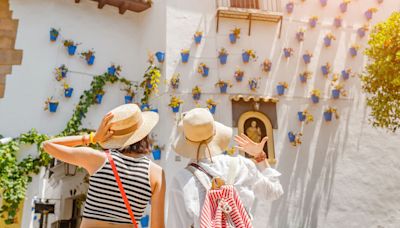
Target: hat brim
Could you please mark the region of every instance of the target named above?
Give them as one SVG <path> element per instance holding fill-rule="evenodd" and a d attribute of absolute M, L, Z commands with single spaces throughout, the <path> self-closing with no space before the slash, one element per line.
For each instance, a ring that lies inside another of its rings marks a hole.
<path fill-rule="evenodd" d="M 210 150 L 211 157 L 223 153 L 228 147 L 231 140 L 233 131 L 232 128 L 226 126 L 214 120 L 216 132 L 211 141 L 206 144 L 201 145 L 199 152 L 199 159 L 208 158 L 210 157 L 209 152 L 207 149 L 207 145 Z M 172 146 L 176 153 L 186 158 L 193 159 L 197 159 L 197 151 L 200 143 L 195 143 L 190 141 L 185 138 L 182 127 L 182 123 L 180 123 L 178 127 L 178 135 L 175 140 Z"/>
<path fill-rule="evenodd" d="M 146 137 L 156 125 L 159 121 L 159 117 L 158 113 L 150 111 L 144 111 L 146 112 L 142 112 L 143 123 L 142 124 L 137 130 L 129 134 L 121 136 L 113 136 L 108 140 L 99 144 L 105 149 L 117 149 L 126 147 L 139 141 Z"/>

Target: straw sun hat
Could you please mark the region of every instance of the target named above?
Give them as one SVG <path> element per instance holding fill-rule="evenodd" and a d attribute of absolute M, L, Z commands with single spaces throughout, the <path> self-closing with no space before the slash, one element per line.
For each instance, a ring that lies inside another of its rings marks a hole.
<path fill-rule="evenodd" d="M 106 149 L 124 148 L 141 140 L 148 135 L 158 122 L 159 118 L 159 114 L 151 111 L 142 112 L 139 107 L 135 104 L 126 104 L 118 107 L 110 111 L 113 115 L 113 117 L 110 121 L 113 125 L 110 130 L 114 131 L 113 137 L 104 142 L 100 143 L 101 146 Z"/>
<path fill-rule="evenodd" d="M 182 114 L 183 116 L 178 126 L 178 135 L 172 145 L 175 152 L 186 158 L 197 159 L 209 158 L 222 153 L 226 150 L 230 142 L 232 135 L 232 128 L 226 126 L 218 122 L 214 121 L 212 114 L 206 108 L 196 108 Z"/>

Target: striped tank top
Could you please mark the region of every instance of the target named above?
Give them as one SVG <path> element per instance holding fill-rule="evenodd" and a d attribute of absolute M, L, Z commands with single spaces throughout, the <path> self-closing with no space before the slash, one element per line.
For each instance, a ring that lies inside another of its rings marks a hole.
<path fill-rule="evenodd" d="M 110 164 L 107 158 L 105 164 L 94 174 L 89 178 L 89 187 L 85 204 L 83 215 L 84 218 L 92 219 L 116 223 L 132 223 L 131 219 L 129 215 L 121 195 Z M 140 158 L 134 158 L 127 156 L 115 151 L 109 150 L 112 156 L 122 183 L 136 220 L 139 221 L 143 215 L 152 195 L 150 183 L 149 172 L 150 160 L 144 156 Z"/>

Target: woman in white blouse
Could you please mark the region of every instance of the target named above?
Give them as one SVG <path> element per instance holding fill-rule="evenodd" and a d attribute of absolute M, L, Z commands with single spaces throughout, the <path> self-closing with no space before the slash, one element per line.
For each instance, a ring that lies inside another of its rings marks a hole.
<path fill-rule="evenodd" d="M 278 179 L 281 174 L 277 171 L 269 166 L 263 148 L 268 138 L 264 138 L 260 143 L 255 143 L 243 134 L 234 138 L 238 144 L 237 149 L 241 150 L 254 157 L 255 161 L 241 156 L 234 157 L 222 154 L 227 149 L 232 137 L 232 129 L 215 121 L 209 111 L 205 109 L 198 108 L 185 113 L 179 125 L 179 134 L 173 144 L 173 150 L 184 157 L 192 159 L 191 162 L 195 162 L 213 176 L 221 177 L 226 183 L 228 179 L 232 179 L 232 183 L 238 192 L 241 200 L 248 213 L 250 214 L 256 198 L 258 202 L 278 199 L 283 193 L 282 187 Z M 200 227 L 200 215 L 206 192 L 201 180 L 195 177 L 191 171 L 187 168 L 179 172 L 174 178 L 170 186 L 168 217 L 167 227 L 172 227 L 187 228 L 192 227 L 196 228 Z M 232 163 L 236 163 L 236 169 L 231 169 Z"/>

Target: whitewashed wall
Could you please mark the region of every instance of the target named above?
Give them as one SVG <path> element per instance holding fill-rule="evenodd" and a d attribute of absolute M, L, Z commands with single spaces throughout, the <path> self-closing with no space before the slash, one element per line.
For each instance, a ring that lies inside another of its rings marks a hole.
<path fill-rule="evenodd" d="M 167 59 L 161 69 L 168 80 L 174 73 L 181 73 L 181 89 L 175 93 L 184 98 L 183 110 L 189 110 L 195 106 L 190 93 L 193 86 L 198 85 L 205 91 L 199 105 L 205 106 L 205 100 L 211 96 L 219 103 L 215 117 L 220 122 L 231 126 L 231 106 L 227 95 L 220 95 L 214 84 L 219 78 L 234 81 L 233 73 L 237 65 L 245 70 L 245 80 L 240 84 L 235 82 L 229 93 L 255 94 L 248 91 L 247 82 L 248 77 L 263 77 L 258 95 L 276 96 L 275 87 L 280 80 L 289 82 L 289 91 L 278 103 L 278 129 L 274 131 L 275 147 L 278 161 L 276 168 L 282 173 L 281 182 L 285 191 L 285 196 L 271 204 L 258 206 L 255 227 L 398 227 L 400 223 L 400 202 L 397 194 L 400 184 L 399 136 L 371 128 L 368 124 L 368 113 L 358 78 L 352 78 L 344 84 L 350 93 L 347 98 L 334 101 L 329 100 L 329 83 L 320 73 L 320 66 L 328 61 L 332 64 L 334 73 L 350 67 L 356 72 L 361 72 L 366 59 L 361 56 L 353 59 L 348 54 L 348 47 L 355 42 L 365 47 L 367 38 L 360 40 L 356 35 L 355 30 L 365 22 L 362 14 L 366 9 L 377 5 L 375 0 L 354 0 L 349 6 L 349 10 L 344 16 L 344 28 L 336 29 L 331 26 L 334 17 L 339 15 L 338 4 L 342 1 L 330 0 L 327 7 L 321 8 L 317 0 L 296 1 L 294 14 L 285 16 L 281 38 L 277 38 L 278 24 L 254 21 L 251 36 L 247 36 L 247 21 L 220 19 L 220 30 L 216 34 L 215 3 L 211 0 L 204 1 L 184 0 L 156 1 L 151 9 L 139 14 L 128 12 L 122 16 L 117 13 L 117 8 L 107 7 L 99 11 L 93 1 L 84 1 L 77 5 L 71 0 L 10 0 L 14 17 L 20 19 L 16 48 L 24 50 L 23 65 L 14 67 L 13 72 L 7 79 L 6 99 L 0 99 L 0 134 L 14 136 L 35 126 L 40 132 L 55 134 L 62 130 L 78 100 L 78 93 L 88 88 L 91 78 L 81 74 L 71 74 L 70 81 L 75 88 L 74 97 L 68 100 L 61 97 L 61 88 L 52 76 L 53 69 L 64 62 L 72 70 L 96 74 L 103 72 L 111 61 L 123 65 L 123 75 L 132 80 L 139 80 L 146 66 L 147 51 L 167 50 Z M 160 144 L 165 146 L 161 164 L 166 169 L 168 182 L 180 168 L 185 166 L 185 161 L 175 161 L 175 153 L 170 150 L 170 143 L 175 133 L 175 116 L 167 106 L 171 93 L 166 86 L 152 102 L 160 111 L 162 119 L 155 131 Z M 23 227 L 27 227 L 30 222 L 30 203 L 34 195 L 40 196 L 46 188 L 46 197 L 57 198 L 68 197 L 70 188 L 76 188 L 81 176 L 48 183 L 37 177 L 30 187 L 25 205 Z M 96 52 L 96 64 L 89 68 L 81 59 L 68 57 L 60 43 L 52 44 L 48 41 L 48 29 L 52 26 L 62 28 L 61 34 L 67 38 L 72 38 L 83 43 L 78 49 L 94 48 Z M 84 125 L 94 128 L 104 113 L 112 107 L 123 102 L 123 93 L 117 85 L 107 89 L 103 104 L 92 108 Z M 299 82 L 298 74 L 306 69 L 300 56 L 308 49 L 315 55 L 307 69 L 314 71 L 311 81 L 304 85 Z M 385 0 L 371 23 L 386 19 L 391 12 L 400 8 L 400 2 Z M 57 113 L 51 114 L 42 111 L 43 101 L 50 95 L 59 95 L 61 104 Z M 341 116 L 339 120 L 327 124 L 322 119 L 322 112 L 329 104 L 338 107 Z M 315 119 L 313 123 L 303 126 L 298 123 L 296 114 L 305 108 L 309 108 Z M 255 49 L 259 58 L 256 63 L 242 64 L 240 55 L 243 49 Z M 287 131 L 304 132 L 303 143 L 300 147 L 292 147 L 287 140 Z M 323 90 L 325 99 L 316 105 L 311 105 L 308 98 L 309 91 L 314 87 Z M 224 46 L 230 53 L 227 66 L 220 66 L 217 61 L 217 50 Z M 204 80 L 196 73 L 196 66 L 202 61 L 211 67 L 210 76 Z M 236 26 L 242 28 L 242 36 L 234 46 L 229 43 L 228 33 Z M 322 40 L 327 31 L 333 31 L 337 39 L 330 48 L 323 47 Z M 293 36 L 300 26 L 307 28 L 305 42 L 299 45 Z M 267 74 L 261 72 L 260 64 L 266 57 L 273 61 L 272 72 Z M 191 48 L 190 62 L 184 65 L 180 63 L 180 50 L 184 48 Z M 308 29 L 306 22 L 313 15 L 319 16 L 322 23 L 312 30 Z M 205 32 L 201 46 L 195 46 L 192 38 L 196 29 Z M 283 47 L 295 48 L 294 56 L 286 61 L 282 56 Z M 58 215 L 51 217 L 51 221 L 62 218 Z"/>

